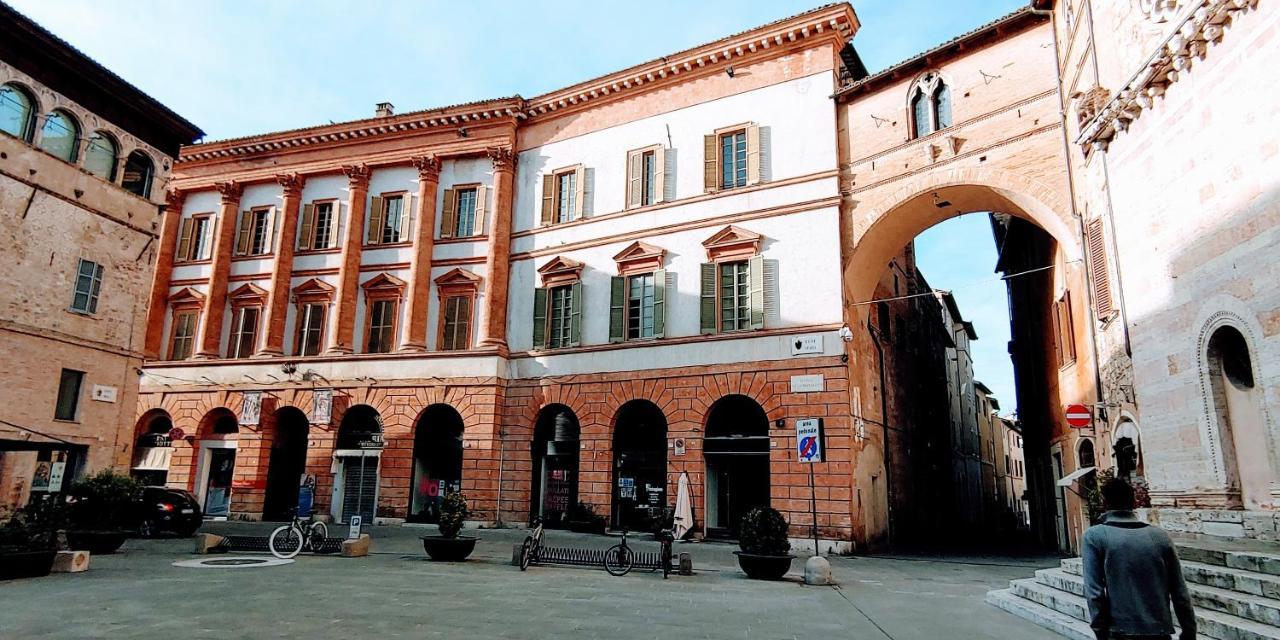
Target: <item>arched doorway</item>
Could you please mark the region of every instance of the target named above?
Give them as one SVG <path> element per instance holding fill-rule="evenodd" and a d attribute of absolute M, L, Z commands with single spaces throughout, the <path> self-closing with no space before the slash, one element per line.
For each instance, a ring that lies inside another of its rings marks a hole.
<path fill-rule="evenodd" d="M 148 486 L 162 486 L 166 484 L 172 452 L 172 448 L 169 435 L 174 426 L 171 418 L 168 413 L 160 409 L 155 409 L 144 414 L 139 420 L 135 430 L 137 435 L 131 468 L 131 475 L 141 483 Z"/>
<path fill-rule="evenodd" d="M 1123 418 L 1116 429 L 1114 435 L 1113 455 L 1115 462 L 1117 476 L 1130 480 L 1143 477 L 1140 435 L 1136 424 L 1128 418 Z"/>
<path fill-rule="evenodd" d="M 294 407 L 286 406 L 275 411 L 273 418 L 273 432 L 268 464 L 263 511 L 263 520 L 277 521 L 289 519 L 292 509 L 299 506 L 299 494 L 305 471 L 309 433 L 309 420 L 302 411 Z"/>
<path fill-rule="evenodd" d="M 620 407 L 615 418 L 613 446 L 613 477 L 612 522 L 614 527 L 639 531 L 652 531 L 661 526 L 663 512 L 667 505 L 666 467 L 667 463 L 667 422 L 660 408 L 646 400 L 633 400 Z"/>
<path fill-rule="evenodd" d="M 202 420 L 198 431 L 199 439 L 199 450 L 196 462 L 196 492 L 204 508 L 205 515 L 216 518 L 224 518 L 229 515 L 234 471 L 237 449 L 238 421 L 234 413 L 224 407 L 212 410 Z"/>
<path fill-rule="evenodd" d="M 338 469 L 334 480 L 333 507 L 334 515 L 342 522 L 348 522 L 351 515 L 360 515 L 364 524 L 372 524 L 376 511 L 378 492 L 378 470 L 383 441 L 382 418 L 375 408 L 365 405 L 356 405 L 349 408 L 344 414 L 338 430 L 335 457 Z"/>
<path fill-rule="evenodd" d="M 531 504 L 531 517 L 540 516 L 548 527 L 559 528 L 566 526 L 571 511 L 577 503 L 578 485 L 579 421 L 573 411 L 565 405 L 554 404 L 544 407 L 539 413 L 535 424 L 531 455 L 532 465 Z"/>
<path fill-rule="evenodd" d="M 706 465 L 706 526 L 708 536 L 737 537 L 740 518 L 752 508 L 770 505 L 770 482 L 768 418 L 762 407 L 751 398 L 741 395 L 727 395 L 714 403 L 708 412 L 703 446 Z"/>
<path fill-rule="evenodd" d="M 1211 402 L 1218 427 L 1228 492 L 1238 490 L 1244 509 L 1258 509 L 1271 502 L 1270 489 L 1275 479 L 1270 460 L 1270 444 L 1262 407 L 1261 393 L 1256 386 L 1251 351 L 1243 334 L 1233 326 L 1221 326 L 1215 330 L 1208 341 L 1206 355 L 1211 394 Z"/>
<path fill-rule="evenodd" d="M 439 521 L 439 507 L 441 499 L 450 491 L 460 491 L 462 479 L 464 422 L 460 414 L 452 407 L 446 404 L 435 404 L 425 408 L 415 426 L 413 457 L 413 483 L 408 520 L 412 522 L 435 523 Z"/>

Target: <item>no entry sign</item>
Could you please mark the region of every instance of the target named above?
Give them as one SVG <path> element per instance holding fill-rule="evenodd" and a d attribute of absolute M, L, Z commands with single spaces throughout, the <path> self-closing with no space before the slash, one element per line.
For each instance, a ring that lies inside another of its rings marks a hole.
<path fill-rule="evenodd" d="M 1078 428 L 1089 426 L 1092 421 L 1092 414 L 1087 406 L 1079 404 L 1071 404 L 1066 407 L 1065 412 L 1065 417 L 1067 422 L 1071 427 Z"/>

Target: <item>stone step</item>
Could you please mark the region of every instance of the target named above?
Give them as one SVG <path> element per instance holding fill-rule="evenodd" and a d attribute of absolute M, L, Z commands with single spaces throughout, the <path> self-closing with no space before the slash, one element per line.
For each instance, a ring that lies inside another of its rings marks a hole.
<path fill-rule="evenodd" d="M 1243 569 L 1232 568 L 1227 566 L 1201 563 L 1184 558 L 1182 564 L 1184 577 L 1190 583 L 1216 587 L 1272 599 L 1280 600 L 1280 576 Z M 1082 576 L 1082 562 L 1080 558 L 1072 558 L 1061 561 L 1061 570 L 1069 575 Z"/>
<path fill-rule="evenodd" d="M 986 602 L 1011 614 L 1024 619 L 1072 640 L 1095 640 L 1095 636 L 1087 623 L 1016 595 L 1011 588 L 988 592 Z"/>
<path fill-rule="evenodd" d="M 1010 581 L 1010 590 L 1015 595 L 1080 621 L 1087 623 L 1089 618 L 1085 599 L 1078 595 L 1043 584 L 1035 578 L 1028 578 Z"/>
<path fill-rule="evenodd" d="M 1179 542 L 1175 544 L 1180 558 L 1185 561 L 1249 571 L 1280 577 L 1280 554 L 1258 551 L 1234 550 Z"/>
<path fill-rule="evenodd" d="M 1226 613 L 1197 609 L 1196 614 L 1199 638 L 1211 638 L 1217 640 L 1280 640 L 1280 629 L 1249 620 L 1243 619 Z"/>

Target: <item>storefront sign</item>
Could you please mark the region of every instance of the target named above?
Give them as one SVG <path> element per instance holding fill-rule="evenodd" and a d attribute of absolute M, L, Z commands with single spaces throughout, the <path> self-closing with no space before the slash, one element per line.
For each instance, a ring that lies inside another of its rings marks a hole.
<path fill-rule="evenodd" d="M 52 464 L 50 470 L 47 490 L 51 493 L 61 492 L 66 465 L 66 453 L 62 452 L 54 453 L 55 460 Z"/>
<path fill-rule="evenodd" d="M 313 391 L 313 406 L 311 422 L 315 424 L 328 424 L 331 422 L 333 398 L 333 389 L 317 389 Z"/>
<path fill-rule="evenodd" d="M 816 418 L 796 419 L 796 441 L 798 461 L 803 463 L 823 462 L 823 451 L 821 433 L 821 420 Z"/>
<path fill-rule="evenodd" d="M 91 398 L 96 401 L 116 403 L 118 390 L 116 387 L 100 385 L 93 385 Z"/>
<path fill-rule="evenodd" d="M 261 407 L 262 391 L 249 391 L 243 393 L 243 400 L 240 418 L 241 425 L 255 425 L 259 424 Z"/>
<path fill-rule="evenodd" d="M 356 447 L 360 449 L 381 449 L 384 445 L 383 434 L 379 432 L 357 434 L 359 438 L 356 443 Z"/>
<path fill-rule="evenodd" d="M 233 479 L 231 485 L 233 489 L 265 489 L 265 480 L 249 479 Z"/>
<path fill-rule="evenodd" d="M 820 392 L 824 391 L 824 377 L 821 373 L 811 375 L 795 375 L 790 377 L 790 392 L 795 393 Z"/>
<path fill-rule="evenodd" d="M 170 433 L 180 430 L 175 428 L 168 433 L 149 433 L 139 436 L 136 447 L 141 448 L 170 447 L 171 443 Z"/>
<path fill-rule="evenodd" d="M 806 335 L 796 336 L 791 339 L 791 355 L 796 356 L 800 355 L 819 354 L 823 353 L 823 337 L 820 333 L 816 335 Z"/>

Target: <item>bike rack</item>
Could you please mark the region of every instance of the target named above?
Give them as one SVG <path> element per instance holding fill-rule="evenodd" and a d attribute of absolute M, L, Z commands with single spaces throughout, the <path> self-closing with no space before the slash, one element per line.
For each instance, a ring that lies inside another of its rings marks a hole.
<path fill-rule="evenodd" d="M 544 546 L 539 554 L 531 561 L 531 565 L 542 565 L 551 564 L 577 566 L 604 567 L 605 549 L 595 549 L 571 547 L 548 547 Z M 631 555 L 633 569 L 646 569 L 657 570 L 662 568 L 661 552 L 641 552 L 632 550 Z M 520 545 L 516 545 L 515 553 L 517 557 L 515 563 L 518 564 L 518 554 Z"/>
<path fill-rule="evenodd" d="M 212 552 L 259 552 L 270 553 L 268 536 L 233 536 L 224 536 L 224 542 L 211 549 Z M 343 540 L 342 538 L 326 538 L 324 545 L 314 552 L 324 554 L 341 552 Z"/>

